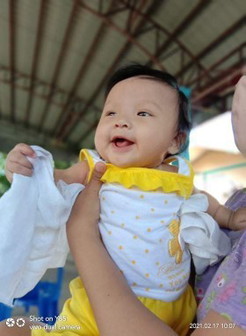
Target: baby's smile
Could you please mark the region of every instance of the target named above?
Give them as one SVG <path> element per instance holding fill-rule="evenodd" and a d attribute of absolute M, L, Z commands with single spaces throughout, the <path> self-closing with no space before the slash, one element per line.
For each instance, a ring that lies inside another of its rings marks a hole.
<path fill-rule="evenodd" d="M 117 147 L 121 147 L 119 148 L 125 147 L 132 146 L 130 145 L 134 144 L 134 142 L 124 137 L 120 137 L 116 136 L 112 139 L 111 143 L 112 143 Z"/>
<path fill-rule="evenodd" d="M 110 142 L 112 145 L 114 150 L 118 152 L 125 152 L 131 149 L 135 142 L 128 138 L 121 136 L 114 136 Z"/>

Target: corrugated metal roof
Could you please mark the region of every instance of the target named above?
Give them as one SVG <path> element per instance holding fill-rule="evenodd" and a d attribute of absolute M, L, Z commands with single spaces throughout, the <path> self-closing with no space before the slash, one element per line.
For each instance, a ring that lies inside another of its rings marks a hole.
<path fill-rule="evenodd" d="M 25 141 L 32 142 L 39 141 L 40 144 L 53 145 L 75 152 L 81 147 L 93 146 L 93 135 L 103 102 L 103 93 L 106 77 L 121 65 L 133 61 L 163 69 L 178 77 L 179 82 L 193 89 L 193 101 L 197 110 L 216 104 L 232 94 L 233 87 L 242 72 L 245 61 L 246 29 L 246 2 L 242 0 L 225 1 L 221 0 L 152 0 L 0 0 L 0 135 L 3 128 L 5 136 L 0 136 L 0 149 L 4 149 L 4 140 L 9 133 L 16 142 Z"/>

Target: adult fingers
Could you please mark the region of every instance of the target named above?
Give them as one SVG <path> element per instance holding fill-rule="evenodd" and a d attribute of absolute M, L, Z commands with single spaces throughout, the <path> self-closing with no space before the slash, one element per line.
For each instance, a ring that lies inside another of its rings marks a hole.
<path fill-rule="evenodd" d="M 92 173 L 91 179 L 87 187 L 91 192 L 93 192 L 98 193 L 100 189 L 102 183 L 100 180 L 103 175 L 104 174 L 106 170 L 106 166 L 104 163 L 100 162 L 96 163 L 96 164 Z"/>

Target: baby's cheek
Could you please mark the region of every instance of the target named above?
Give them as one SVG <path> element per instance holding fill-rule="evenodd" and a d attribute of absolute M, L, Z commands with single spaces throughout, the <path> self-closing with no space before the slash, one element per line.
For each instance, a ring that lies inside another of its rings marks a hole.
<path fill-rule="evenodd" d="M 103 140 L 101 136 L 100 138 L 100 132 L 96 132 L 94 140 L 95 147 L 97 152 L 100 154 L 100 152 L 102 149 Z"/>
<path fill-rule="evenodd" d="M 103 161 L 108 161 L 108 152 L 105 144 L 104 141 L 99 141 L 101 140 L 97 141 L 95 139 L 95 148 L 101 159 L 105 160 Z"/>

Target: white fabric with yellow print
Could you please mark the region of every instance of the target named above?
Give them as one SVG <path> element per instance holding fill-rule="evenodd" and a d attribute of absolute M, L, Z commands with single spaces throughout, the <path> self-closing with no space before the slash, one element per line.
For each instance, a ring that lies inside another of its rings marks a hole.
<path fill-rule="evenodd" d="M 202 265 L 202 269 L 208 265 L 215 262 L 229 251 L 230 245 L 228 238 L 219 230 L 218 226 L 210 216 L 203 212 L 207 210 L 208 203 L 206 196 L 200 194 L 192 195 L 193 187 L 193 172 L 189 162 L 178 156 L 167 161 L 178 160 L 178 173 L 168 172 L 154 169 L 133 167 L 129 168 L 120 168 L 107 163 L 107 170 L 102 178 L 103 184 L 100 191 L 101 213 L 99 226 L 103 241 L 110 255 L 123 273 L 132 289 L 136 295 L 170 302 L 179 298 L 186 288 L 188 283 L 190 272 L 190 250 L 194 253 L 196 266 Z M 95 151 L 87 150 L 81 150 L 80 160 L 87 160 L 91 171 L 95 163 L 102 160 Z"/>

